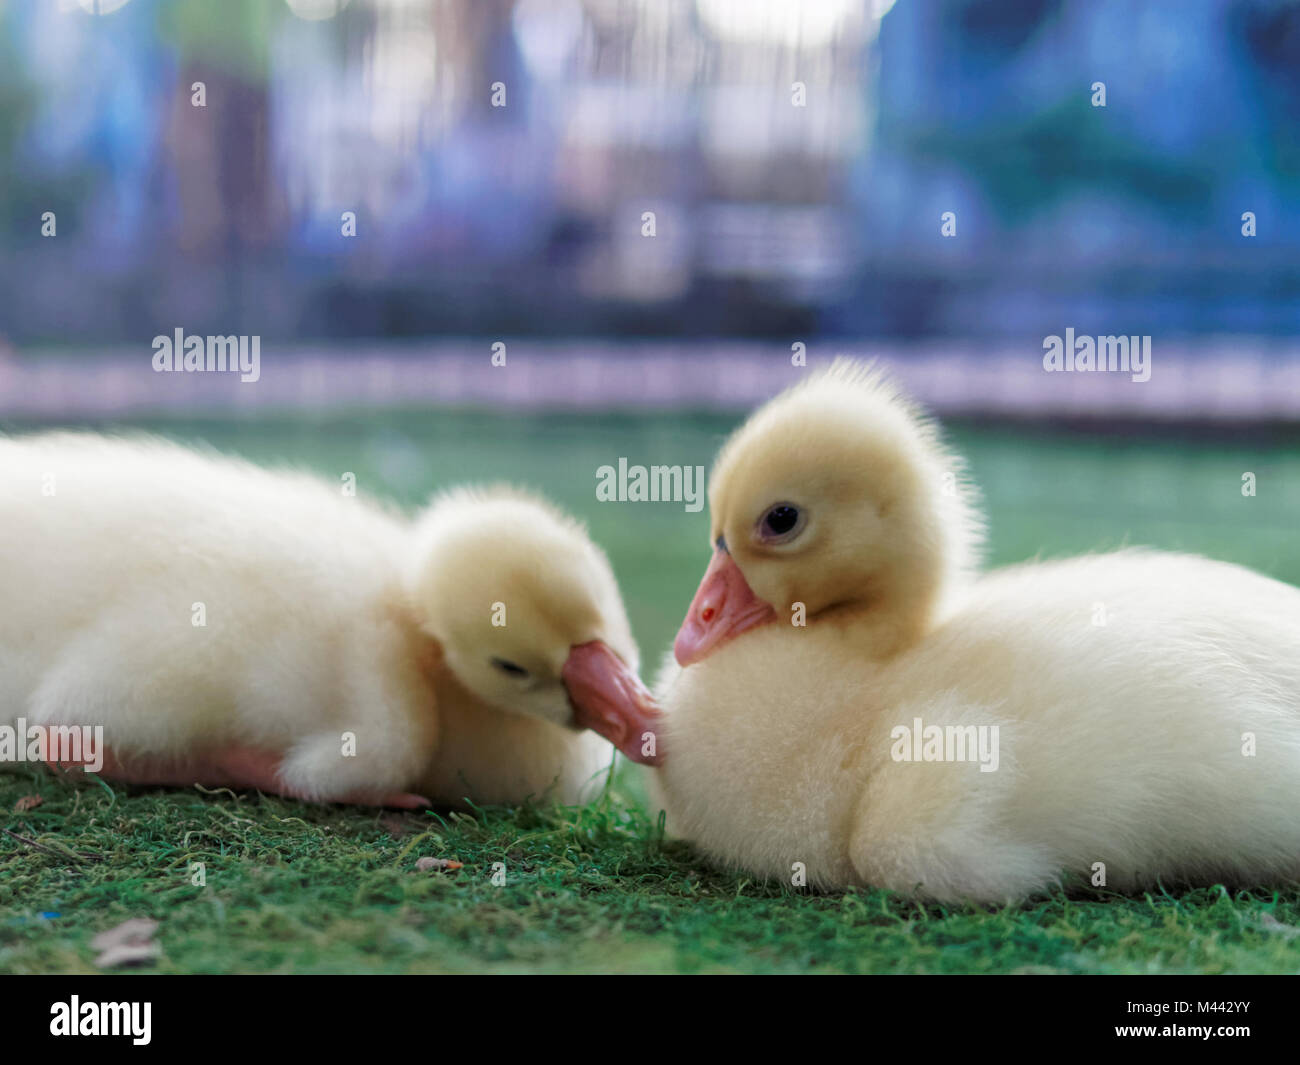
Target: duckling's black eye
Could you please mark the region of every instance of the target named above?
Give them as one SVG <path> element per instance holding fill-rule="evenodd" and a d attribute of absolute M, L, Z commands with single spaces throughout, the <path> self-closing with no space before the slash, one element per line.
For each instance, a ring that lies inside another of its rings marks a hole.
<path fill-rule="evenodd" d="M 784 535 L 793 529 L 798 521 L 799 513 L 796 508 L 782 504 L 770 510 L 765 517 L 764 524 L 766 530 L 775 535 Z"/>
<path fill-rule="evenodd" d="M 524 677 L 528 676 L 528 671 L 522 667 L 510 661 L 495 657 L 492 657 L 491 663 L 494 667 L 506 674 L 513 677 Z"/>
<path fill-rule="evenodd" d="M 758 533 L 759 539 L 769 543 L 792 539 L 802 529 L 803 515 L 799 508 L 786 502 L 770 507 L 759 522 Z"/>

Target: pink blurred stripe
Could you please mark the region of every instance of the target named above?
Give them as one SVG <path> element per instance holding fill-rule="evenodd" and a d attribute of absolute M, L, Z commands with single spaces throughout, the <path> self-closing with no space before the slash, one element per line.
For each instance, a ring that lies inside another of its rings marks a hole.
<path fill-rule="evenodd" d="M 236 412 L 459 405 L 526 411 L 671 410 L 686 408 L 727 411 L 747 410 L 807 373 L 791 365 L 788 345 L 727 341 L 689 344 L 507 341 L 507 366 L 492 367 L 490 341 L 436 341 L 354 349 L 262 346 L 261 380 L 243 384 L 234 373 L 154 373 L 150 348 L 113 350 L 92 357 L 61 353 L 39 357 L 0 352 L 0 417 L 63 421 L 142 414 L 217 415 Z M 938 413 L 1028 417 L 1090 416 L 1122 419 L 1271 420 L 1300 421 L 1300 344 L 1262 341 L 1208 340 L 1153 347 L 1152 380 L 1141 384 L 1120 373 L 1045 373 L 1035 347 L 980 347 L 956 343 L 898 346 L 812 342 L 807 349 L 811 367 L 840 354 L 877 358 L 919 399 Z"/>

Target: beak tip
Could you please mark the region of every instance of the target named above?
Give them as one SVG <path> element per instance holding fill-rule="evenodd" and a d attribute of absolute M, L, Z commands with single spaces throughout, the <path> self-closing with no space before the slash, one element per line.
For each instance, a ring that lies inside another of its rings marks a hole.
<path fill-rule="evenodd" d="M 741 633 L 775 618 L 775 612 L 770 605 L 756 596 L 733 558 L 724 551 L 715 552 L 697 590 L 674 642 L 674 656 L 680 667 L 687 667 L 709 657 L 715 649 Z"/>
<path fill-rule="evenodd" d="M 674 657 L 678 664 L 684 668 L 700 660 L 708 648 L 708 631 L 695 620 L 693 616 L 689 615 L 674 640 L 673 649 Z"/>
<path fill-rule="evenodd" d="M 635 672 L 600 640 L 574 647 L 562 674 L 573 709 L 573 725 L 578 728 L 588 728 L 600 735 L 633 761 L 646 761 L 640 750 L 642 733 L 653 728 L 661 713 L 652 695 L 640 681 Z"/>
<path fill-rule="evenodd" d="M 686 668 L 692 665 L 697 660 L 694 655 L 684 651 L 675 650 L 674 656 L 677 663 L 681 668 Z"/>

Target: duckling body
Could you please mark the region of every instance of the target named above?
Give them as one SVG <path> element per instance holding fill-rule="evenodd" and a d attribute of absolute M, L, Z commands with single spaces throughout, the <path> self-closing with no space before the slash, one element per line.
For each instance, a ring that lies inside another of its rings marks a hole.
<path fill-rule="evenodd" d="M 823 889 L 867 884 L 939 899 L 999 902 L 1020 898 L 1071 878 L 1123 891 L 1162 881 L 1264 883 L 1300 878 L 1300 590 L 1230 564 L 1143 549 L 1017 566 L 979 576 L 960 566 L 938 584 L 916 581 L 923 604 L 907 603 L 905 574 L 877 575 L 876 563 L 897 568 L 898 553 L 870 537 L 893 538 L 890 515 L 944 515 L 947 502 L 916 506 L 902 494 L 877 501 L 882 520 L 854 558 L 830 527 L 835 509 L 855 497 L 851 486 L 798 497 L 797 478 L 770 490 L 759 488 L 739 525 L 715 513 L 715 531 L 728 545 L 725 565 L 790 596 L 772 595 L 773 617 L 694 654 L 692 641 L 711 640 L 696 613 L 712 604 L 703 585 L 678 645 L 688 665 L 666 664 L 656 688 L 666 711 L 664 767 L 656 777 L 670 828 L 724 863 L 788 882 L 799 874 Z M 810 511 L 808 548 L 740 544 L 755 514 L 787 498 Z M 893 442 L 915 452 L 922 497 L 953 467 L 931 439 L 903 434 Z M 772 465 L 746 470 L 744 429 L 714 492 L 733 499 L 738 477 L 771 478 Z M 908 538 L 968 553 L 975 523 L 964 519 L 957 530 L 912 529 Z M 869 378 L 841 368 L 834 381 L 859 390 L 865 410 L 896 402 Z M 818 602 L 818 563 L 868 575 L 857 600 L 851 575 Z M 809 590 L 804 626 L 790 623 L 799 588 Z M 899 601 L 883 590 L 898 579 Z M 734 612 L 727 601 L 710 618 Z M 860 476 L 878 484 L 869 464 Z M 909 620 L 891 627 L 891 612 Z"/>
<path fill-rule="evenodd" d="M 429 630 L 461 612 L 489 614 L 491 603 L 432 602 L 417 585 L 428 566 L 455 567 L 415 522 L 308 475 L 274 471 L 152 439 L 120 440 L 89 434 L 56 433 L 0 440 L 0 585 L 6 592 L 0 619 L 0 720 L 35 725 L 103 725 L 112 776 L 147 783 L 248 784 L 307 799 L 415 804 L 438 750 L 456 750 L 457 770 L 437 799 L 473 798 L 476 778 L 498 799 L 520 799 L 561 780 L 567 797 L 594 769 L 609 745 L 565 726 L 563 708 L 549 720 L 521 714 L 510 721 L 511 745 L 472 742 L 507 712 L 494 688 L 450 706 L 459 689 L 448 683 L 442 646 Z M 529 513 L 541 527 L 577 533 L 541 504 L 513 498 L 491 504 Z M 612 624 L 623 654 L 636 655 L 623 617 Z M 465 498 L 447 505 L 485 513 L 476 501 Z M 607 565 L 595 577 L 609 603 Z M 599 639 L 595 612 L 581 635 Z M 510 583 L 502 577 L 499 595 L 511 599 Z M 479 701 L 496 709 L 472 714 Z"/>

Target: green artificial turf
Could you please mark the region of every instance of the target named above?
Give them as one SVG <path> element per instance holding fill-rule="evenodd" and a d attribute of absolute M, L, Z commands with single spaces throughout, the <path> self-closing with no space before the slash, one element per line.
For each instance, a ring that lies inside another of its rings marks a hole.
<path fill-rule="evenodd" d="M 254 794 L 122 788 L 24 766 L 0 775 L 0 866 L 0 972 L 80 972 L 94 969 L 90 937 L 133 916 L 155 917 L 162 954 L 151 972 L 616 972 L 1300 972 L 1300 890 L 1227 892 L 1220 888 L 1129 897 L 1060 895 L 1001 910 L 929 906 L 876 890 L 817 896 L 712 868 L 686 844 L 666 839 L 646 801 L 642 768 L 621 768 L 601 800 L 583 808 L 534 807 L 412 814 L 313 806 Z M 597 466 L 628 462 L 706 464 L 732 422 L 713 416 L 586 418 L 412 412 L 370 417 L 136 424 L 188 440 L 204 440 L 261 461 L 290 461 L 334 477 L 353 472 L 362 491 L 414 504 L 436 486 L 462 480 L 505 480 L 536 486 L 582 516 L 612 556 L 647 663 L 654 663 L 667 645 L 707 558 L 707 514 L 687 514 L 680 504 L 600 504 L 594 499 Z M 990 560 L 995 563 L 1138 543 L 1203 552 L 1300 584 L 1300 442 L 1293 436 L 1239 439 L 1116 438 L 968 427 L 953 432 L 985 491 L 991 519 Z M 414 862 L 425 855 L 461 861 L 457 871 L 419 872 Z M 1241 496 L 1241 475 L 1256 473 L 1257 496 Z M 15 811 L 21 796 L 42 796 L 36 809 Z M 193 884 L 194 863 L 203 863 L 205 885 Z"/>
<path fill-rule="evenodd" d="M 1136 898 L 1069 899 L 1060 895 L 1011 909 L 987 910 L 927 906 L 877 890 L 814 896 L 709 869 L 685 844 L 665 842 L 643 810 L 615 793 L 588 807 L 496 809 L 470 814 L 417 815 L 312 807 L 273 798 L 177 791 L 125 797 L 91 784 L 52 782 L 34 772 L 2 778 L 0 799 L 8 810 L 19 795 L 37 790 L 48 799 L 38 810 L 6 818 L 11 830 L 49 849 L 41 851 L 5 836 L 0 860 L 0 970 L 22 972 L 92 972 L 92 934 L 136 915 L 157 918 L 163 954 L 152 970 L 167 972 L 888 972 L 1057 972 L 1110 973 L 1295 971 L 1300 968 L 1300 895 L 1207 890 Z M 425 873 L 414 868 L 421 855 L 459 859 L 461 870 Z M 205 887 L 191 884 L 195 862 L 204 863 Z M 494 864 L 504 863 L 504 885 L 493 884 Z"/>

